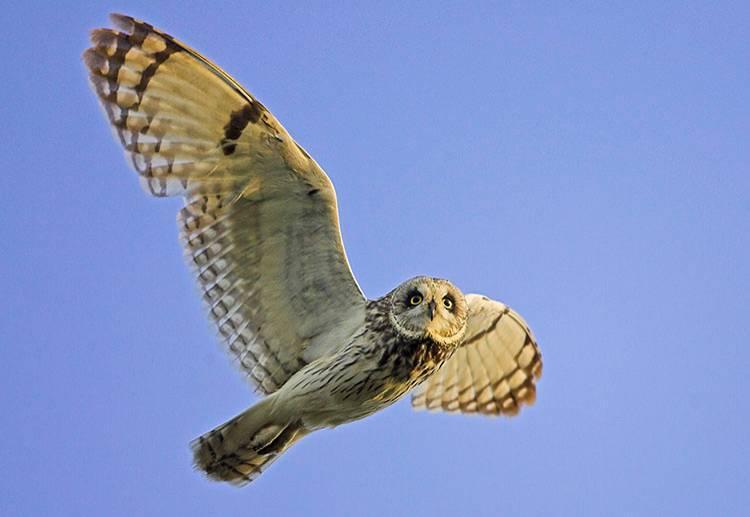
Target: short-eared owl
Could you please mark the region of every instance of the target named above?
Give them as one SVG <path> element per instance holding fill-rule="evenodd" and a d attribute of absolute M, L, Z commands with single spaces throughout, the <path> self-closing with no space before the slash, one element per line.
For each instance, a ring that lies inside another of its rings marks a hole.
<path fill-rule="evenodd" d="M 92 85 L 145 190 L 155 196 L 181 196 L 186 201 L 178 216 L 180 235 L 210 313 L 225 344 L 251 382 L 265 397 L 241 414 L 192 442 L 195 464 L 212 478 L 244 485 L 294 443 L 312 431 L 365 417 L 395 402 L 410 390 L 414 408 L 510 416 L 535 399 L 535 382 L 541 373 L 541 358 L 534 336 L 522 318 L 502 303 L 477 295 L 465 295 L 448 281 L 429 277 L 412 278 L 377 300 L 367 300 L 357 284 L 347 262 L 339 230 L 336 197 L 331 182 L 317 163 L 298 145 L 265 106 L 216 65 L 191 48 L 146 23 L 127 16 L 112 15 L 118 30 L 100 29 L 92 31 L 92 46 L 83 53 Z"/>

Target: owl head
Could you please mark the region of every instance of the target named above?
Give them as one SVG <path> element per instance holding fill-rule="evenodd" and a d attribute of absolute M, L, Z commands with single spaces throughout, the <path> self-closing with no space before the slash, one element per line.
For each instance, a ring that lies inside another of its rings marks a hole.
<path fill-rule="evenodd" d="M 391 308 L 389 316 L 392 323 L 400 335 L 411 339 L 430 338 L 436 342 L 445 345 L 457 345 L 463 338 L 467 326 L 468 305 L 461 291 L 448 281 L 420 275 L 403 283 L 390 293 Z"/>

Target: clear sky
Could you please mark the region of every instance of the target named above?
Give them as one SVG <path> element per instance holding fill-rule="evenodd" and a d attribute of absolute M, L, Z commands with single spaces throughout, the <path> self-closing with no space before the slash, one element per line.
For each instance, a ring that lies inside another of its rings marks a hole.
<path fill-rule="evenodd" d="M 315 7 L 273 2 L 119 2 L 8 2 L 3 7 L 0 151 L 0 291 L 1 515 L 575 515 L 744 515 L 750 503 L 748 374 L 750 363 L 750 13 L 747 2 L 644 2 L 602 6 L 599 2 L 553 3 L 316 3 Z M 192 470 L 188 441 L 253 403 L 254 395 L 216 342 L 178 245 L 175 217 L 180 201 L 149 199 L 140 189 L 87 84 L 81 57 L 89 29 L 108 24 L 107 12 L 120 11 L 145 19 L 208 55 L 263 101 L 328 172 L 338 191 L 344 240 L 356 276 L 369 297 L 378 297 L 409 276 L 426 273 L 450 279 L 466 292 L 480 292 L 507 302 L 527 318 L 542 346 L 545 366 L 536 404 L 512 420 L 413 413 L 406 400 L 368 419 L 306 437 L 253 484 L 241 490 L 207 481 Z"/>

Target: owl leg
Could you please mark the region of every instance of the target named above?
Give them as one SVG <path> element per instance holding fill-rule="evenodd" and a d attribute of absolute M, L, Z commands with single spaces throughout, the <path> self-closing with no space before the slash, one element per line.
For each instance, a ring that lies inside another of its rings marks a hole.
<path fill-rule="evenodd" d="M 258 454 L 264 455 L 282 452 L 297 440 L 306 434 L 300 422 L 297 421 L 289 424 L 269 442 L 264 445 L 254 448 Z"/>

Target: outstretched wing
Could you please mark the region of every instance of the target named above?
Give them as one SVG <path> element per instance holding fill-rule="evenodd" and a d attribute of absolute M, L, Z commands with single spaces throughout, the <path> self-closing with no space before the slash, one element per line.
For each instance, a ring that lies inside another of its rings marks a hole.
<path fill-rule="evenodd" d="M 515 415 L 523 404 L 533 404 L 536 392 L 535 381 L 541 376 L 542 368 L 541 355 L 534 337 L 526 322 L 514 311 L 502 303 L 474 294 L 465 296 L 469 306 L 468 326 L 464 343 L 443 366 L 412 392 L 413 408 L 452 412 Z"/>
<path fill-rule="evenodd" d="M 112 15 L 113 23 L 122 30 L 98 29 L 91 33 L 92 46 L 83 55 L 96 93 L 145 190 L 155 196 L 184 196 L 185 205 L 178 216 L 181 237 L 212 317 L 224 341 L 256 386 L 264 393 L 272 393 L 303 365 L 342 343 L 364 320 L 365 299 L 349 268 L 339 230 L 336 198 L 332 183 L 314 160 L 294 141 L 272 114 L 225 72 L 192 49 L 145 23 L 123 15 Z"/>

